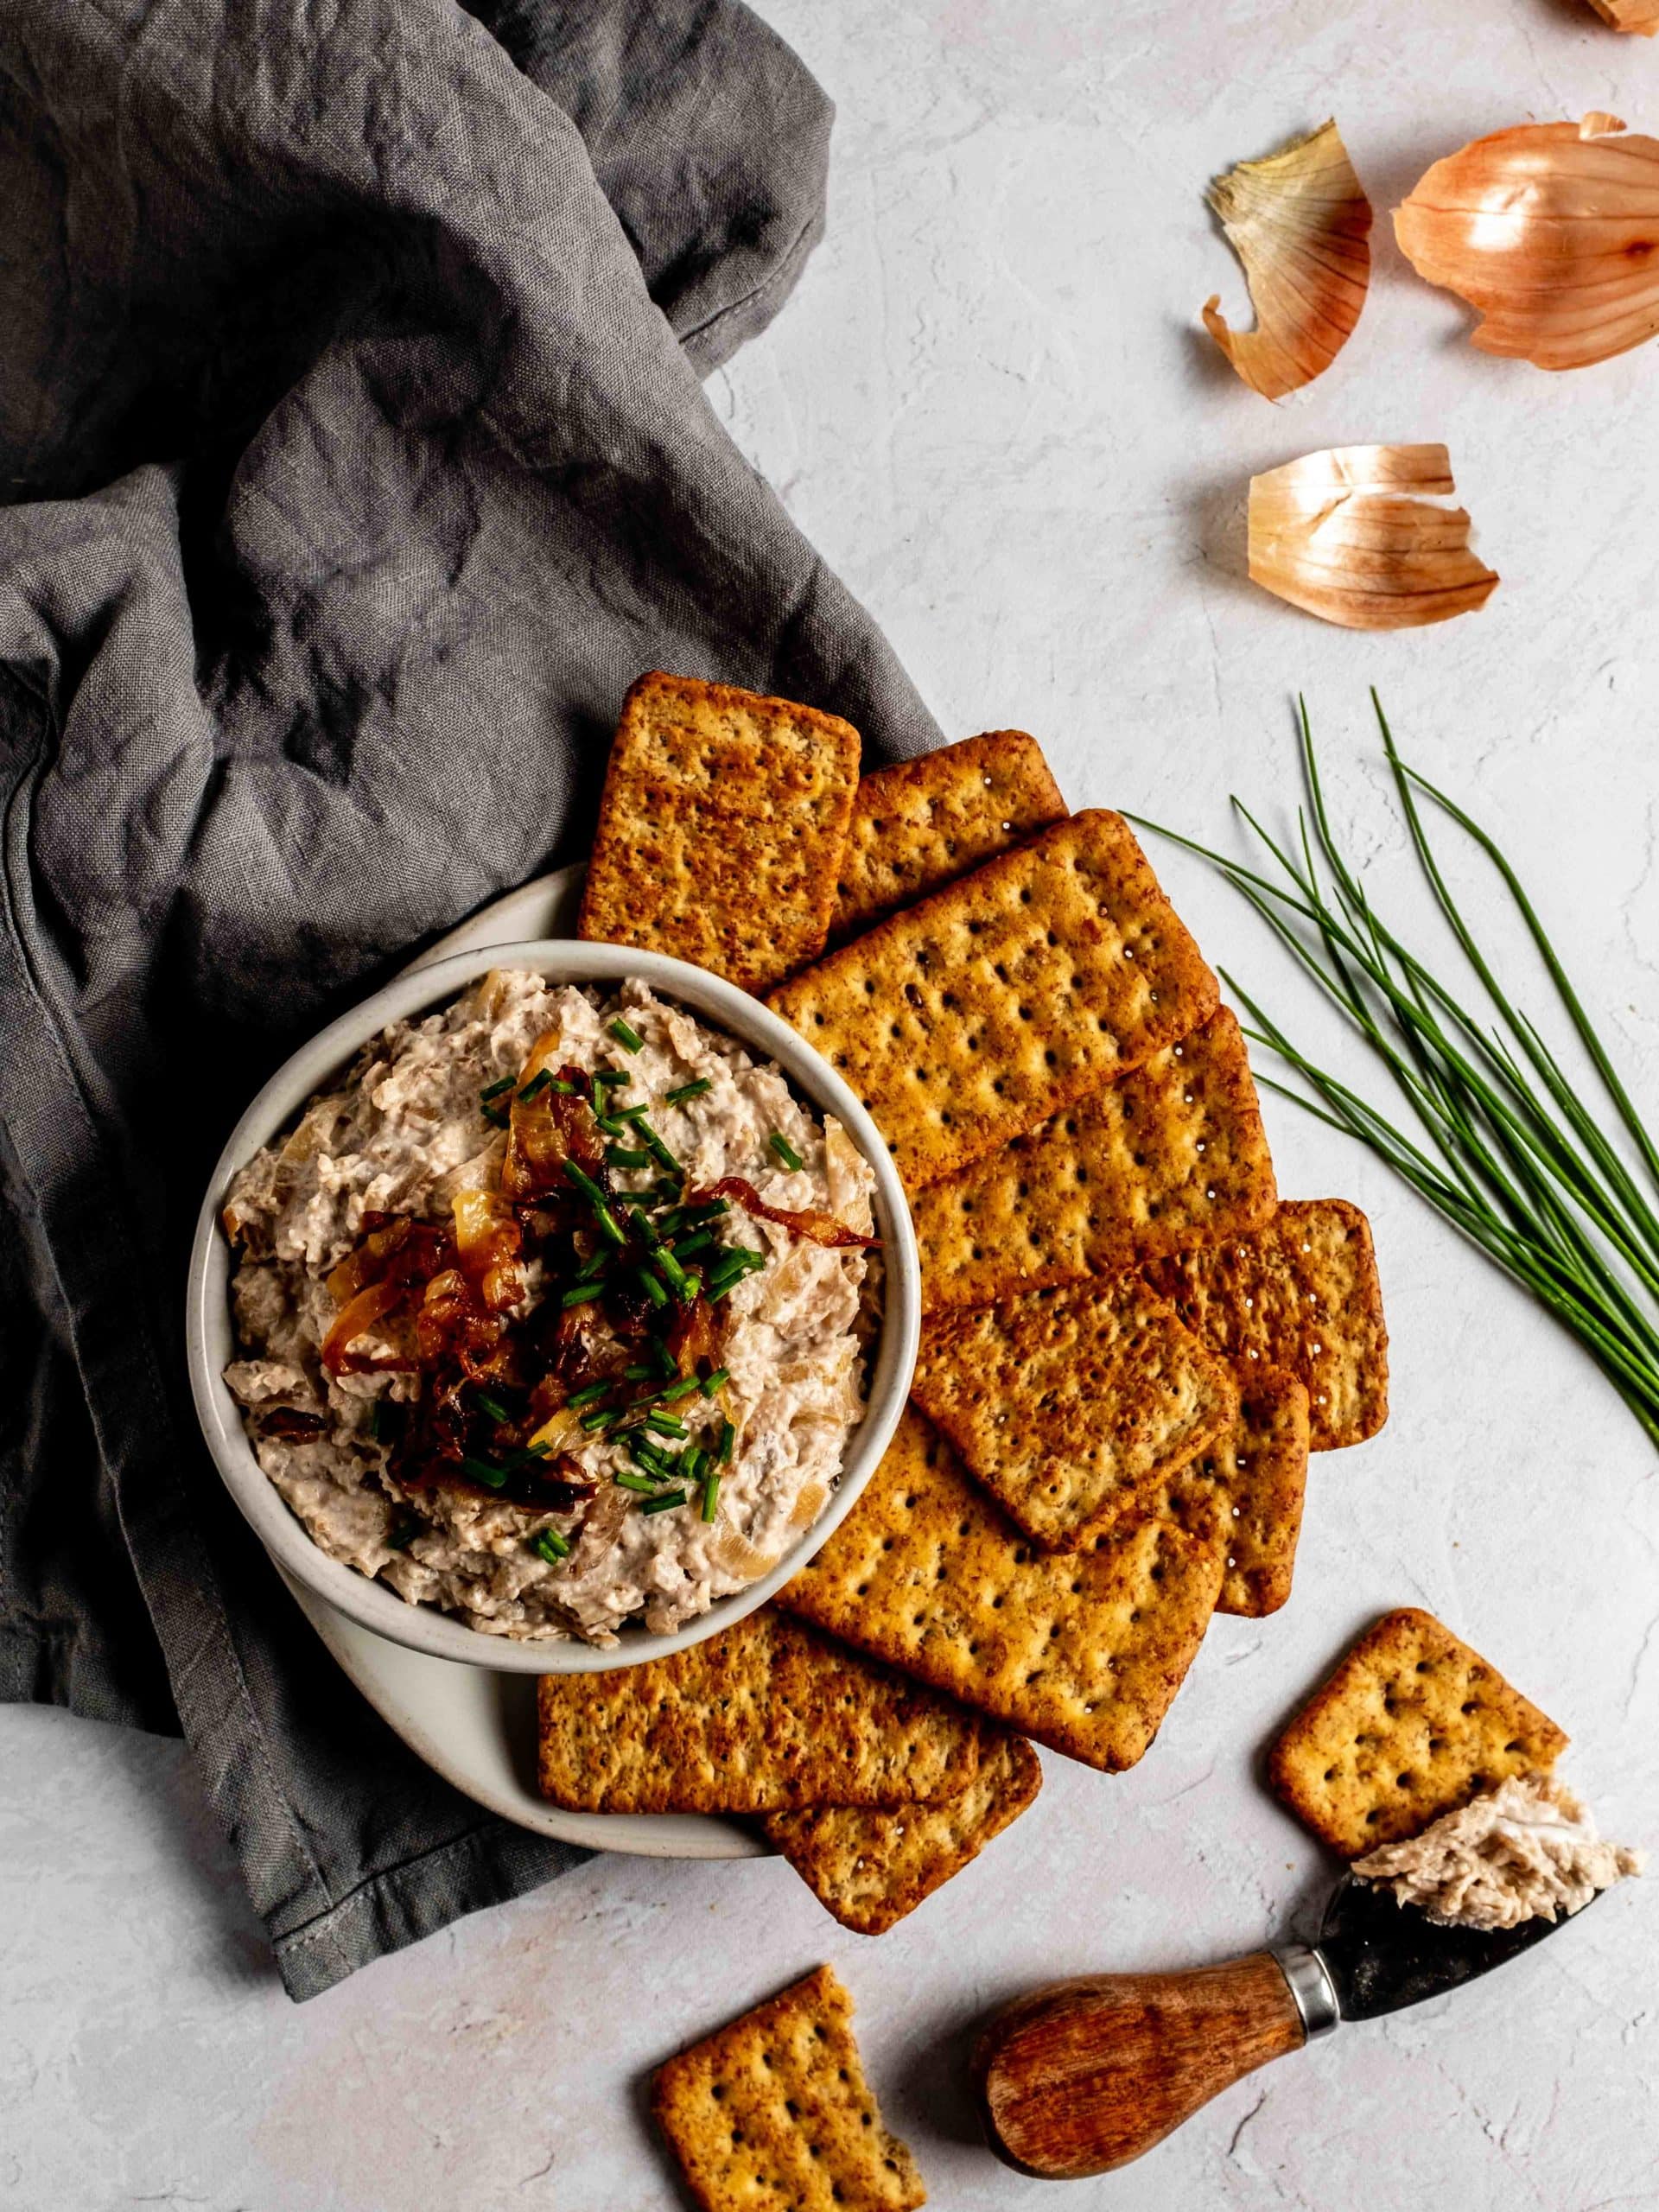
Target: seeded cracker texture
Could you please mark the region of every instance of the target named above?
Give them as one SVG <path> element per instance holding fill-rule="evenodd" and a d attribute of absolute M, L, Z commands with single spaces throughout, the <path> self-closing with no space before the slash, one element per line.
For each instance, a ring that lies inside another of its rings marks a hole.
<path fill-rule="evenodd" d="M 1187 1325 L 1220 1356 L 1247 1370 L 1256 1363 L 1284 1368 L 1296 1374 L 1310 1392 L 1310 1447 L 1316 1452 L 1360 1443 L 1382 1427 L 1388 1412 L 1387 1334 L 1370 1227 L 1363 1212 L 1343 1200 L 1283 1202 L 1268 1225 L 1249 1236 L 1156 1261 L 1144 1269 L 1147 1281 L 1173 1302 Z"/>
<path fill-rule="evenodd" d="M 1077 1102 L 995 1155 L 917 1194 L 912 1209 L 921 1264 L 925 1310 L 992 1302 L 1017 1292 L 1116 1271 L 1154 1257 L 1250 1232 L 1268 1222 L 1277 1204 L 1274 1173 L 1242 1034 L 1232 1012 L 1222 1007 L 1186 1039 L 1159 1053 L 1141 1069 Z"/>
<path fill-rule="evenodd" d="M 881 925 L 776 991 L 769 1002 L 835 1065 L 874 1116 L 907 1183 L 915 1190 L 944 1178 L 1039 1124 L 1067 1103 L 1140 1065 L 1204 1021 L 1217 1006 L 1217 982 L 1166 900 L 1126 823 L 1114 813 L 1080 813 Z"/>
<path fill-rule="evenodd" d="M 844 941 L 1066 817 L 1068 810 L 1036 741 L 1025 733 L 1002 730 L 962 741 L 866 777 L 858 787 L 831 928 L 832 939 Z"/>
<path fill-rule="evenodd" d="M 655 2075 L 652 2099 L 654 2114 L 702 2212 L 913 2212 L 927 2197 L 909 2149 L 887 2130 L 863 2073 L 851 2028 L 852 2001 L 830 1967 L 826 1965 L 664 2065 Z"/>
<path fill-rule="evenodd" d="M 781 1594 L 779 1601 L 845 1639 L 1087 1765 L 1109 1772 L 1130 1767 L 1146 1752 L 1198 1649 L 1218 1595 L 1223 1562 L 1217 1528 L 1150 1517 L 1075 1554 L 1041 1554 L 963 1471 L 946 1443 L 912 1407 L 851 1513 Z"/>
<path fill-rule="evenodd" d="M 765 1812 L 820 1802 L 889 1807 L 961 1791 L 976 1773 L 984 1730 L 969 1713 L 766 1607 L 704 1642 L 668 1657 L 601 1673 L 541 1677 L 538 1686 L 539 1783 L 543 1796 L 567 1809 L 598 1812 Z"/>
<path fill-rule="evenodd" d="M 767 1837 L 842 1926 L 868 1936 L 885 1932 L 959 1872 L 1034 1801 L 1041 1786 L 1040 1762 L 1028 1743 L 1016 1735 L 1000 1735 L 985 1746 L 977 1774 L 960 1796 L 884 1813 L 829 1805 L 767 1817 L 763 1825 Z"/>
<path fill-rule="evenodd" d="M 974 1475 L 1027 1535 L 1051 1549 L 1074 1551 L 1128 1505 L 1154 1503 L 1159 1484 L 1234 1425 L 1239 1396 L 1230 1373 L 1180 1322 L 1173 1308 L 1133 1274 L 1027 1294 L 994 1306 L 948 1311 L 925 1324 L 912 1390 L 917 1402 Z"/>
<path fill-rule="evenodd" d="M 844 720 L 787 702 L 655 671 L 639 679 L 626 696 L 613 747 L 576 934 L 679 957 L 758 994 L 820 954 L 825 943 L 858 776 L 860 736 Z"/>
<path fill-rule="evenodd" d="M 1290 1596 L 1304 1503 L 1309 1452 L 1309 1400 L 1305 1385 L 1286 1370 L 1259 1368 L 1236 1377 L 1240 1386 L 1240 1409 L 1236 1422 L 1174 1478 L 1169 1487 L 1169 1510 L 1182 1516 L 1198 1510 L 1218 1517 L 1225 1547 L 1224 1573 L 1217 1611 L 1259 1618 L 1281 1609 Z"/>
<path fill-rule="evenodd" d="M 1565 1733 L 1433 1616 L 1419 1609 L 1401 1609 L 1382 1618 L 1351 1649 L 1333 1674 L 1283 1731 L 1268 1756 L 1269 1781 L 1283 1802 L 1313 1833 L 1346 1859 L 1414 1834 L 1484 1789 L 1514 1775 L 1548 1770 L 1568 1743 Z"/>

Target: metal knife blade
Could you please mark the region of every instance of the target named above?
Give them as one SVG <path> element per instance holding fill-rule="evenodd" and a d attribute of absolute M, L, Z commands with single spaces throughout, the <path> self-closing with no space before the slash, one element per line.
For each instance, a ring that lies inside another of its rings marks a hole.
<path fill-rule="evenodd" d="M 1344 1877 L 1327 1905 L 1316 1948 L 1332 1984 L 1343 2021 L 1376 2018 L 1455 1989 L 1525 1953 L 1580 1914 L 1549 1919 L 1536 1917 L 1508 1929 L 1484 1930 L 1437 1923 L 1415 1906 L 1399 1903 L 1390 1890 L 1350 1876 Z"/>

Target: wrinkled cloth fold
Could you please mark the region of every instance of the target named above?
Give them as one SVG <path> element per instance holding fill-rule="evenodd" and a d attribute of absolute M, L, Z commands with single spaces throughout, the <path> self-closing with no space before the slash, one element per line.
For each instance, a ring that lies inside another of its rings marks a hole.
<path fill-rule="evenodd" d="M 199 1440 L 181 1367 L 184 1247 L 216 1150 L 247 1097 L 296 1045 L 480 901 L 582 851 L 622 692 L 652 665 L 796 696 L 848 716 L 877 759 L 924 749 L 938 734 L 887 646 L 725 435 L 699 385 L 784 299 L 822 228 L 830 108 L 795 56 L 735 0 L 10 0 L 0 23 L 0 1694 L 186 1737 L 296 1998 L 470 1910 L 561 1873 L 583 1854 L 496 1821 L 417 1762 L 335 1669 L 226 1497 Z"/>

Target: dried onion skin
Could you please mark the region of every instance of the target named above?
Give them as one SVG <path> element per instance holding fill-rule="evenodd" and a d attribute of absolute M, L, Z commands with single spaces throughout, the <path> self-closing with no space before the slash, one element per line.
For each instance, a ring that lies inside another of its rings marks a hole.
<path fill-rule="evenodd" d="M 1219 311 L 1219 295 L 1212 296 L 1202 311 L 1205 326 L 1243 380 L 1263 397 L 1274 401 L 1310 383 L 1327 368 L 1351 334 L 1364 304 L 1370 281 L 1372 207 L 1356 175 L 1334 119 L 1262 160 L 1242 162 L 1211 183 L 1205 194 L 1243 269 L 1256 316 L 1255 330 L 1235 333 Z"/>
<path fill-rule="evenodd" d="M 1376 631 L 1423 626 L 1480 608 L 1500 581 L 1470 550 L 1468 513 L 1433 503 L 1455 490 L 1445 446 L 1424 445 L 1340 448 L 1309 454 L 1250 480 L 1249 509 L 1249 571 L 1252 580 L 1289 603 L 1339 626 Z"/>
<path fill-rule="evenodd" d="M 1659 140 L 1624 131 L 1617 118 L 1597 111 L 1580 122 L 1521 125 L 1476 141 L 1431 167 L 1393 216 L 1397 242 L 1421 276 L 1461 296 L 1482 315 L 1471 342 L 1481 351 L 1558 372 L 1588 365 L 1638 346 L 1659 333 Z"/>

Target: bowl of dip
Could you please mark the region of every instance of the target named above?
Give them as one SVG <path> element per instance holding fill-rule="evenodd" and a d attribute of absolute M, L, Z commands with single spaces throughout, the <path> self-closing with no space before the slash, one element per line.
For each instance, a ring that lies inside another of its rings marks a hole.
<path fill-rule="evenodd" d="M 209 1451 L 235 1502 L 284 1573 L 363 1626 L 425 1654 L 517 1673 L 589 1672 L 666 1656 L 727 1628 L 779 1590 L 849 1512 L 901 1415 L 917 1351 L 921 1288 L 909 1210 L 885 1143 L 858 1098 L 801 1036 L 750 995 L 695 966 L 633 949 L 561 939 L 466 951 L 398 978 L 325 1029 L 271 1077 L 232 1131 L 204 1198 L 189 1262 L 186 1337 L 193 1392 Z"/>

